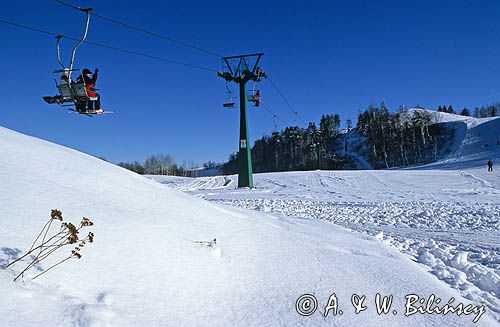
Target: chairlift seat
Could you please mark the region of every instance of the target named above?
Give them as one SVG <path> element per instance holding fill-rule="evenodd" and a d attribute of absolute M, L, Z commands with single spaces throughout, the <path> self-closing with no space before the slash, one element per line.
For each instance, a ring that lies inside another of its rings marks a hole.
<path fill-rule="evenodd" d="M 75 97 L 80 98 L 89 98 L 84 84 L 80 83 L 76 83 L 71 85 Z"/>
<path fill-rule="evenodd" d="M 231 103 L 224 103 L 223 106 L 225 108 L 233 108 L 237 105 L 233 102 L 229 102 Z"/>
<path fill-rule="evenodd" d="M 98 97 L 89 97 L 84 83 L 73 83 L 69 85 L 65 83 L 61 84 L 57 85 L 60 94 L 54 102 L 61 104 L 68 102 L 77 102 L 90 101 L 88 100 L 94 101 L 98 100 Z"/>
<path fill-rule="evenodd" d="M 85 84 L 81 83 L 77 83 L 71 85 L 76 98 L 80 101 L 86 101 L 88 100 L 95 101 L 99 98 L 97 96 L 93 97 L 90 97 L 87 92 Z"/>
<path fill-rule="evenodd" d="M 258 107 L 260 106 L 261 100 L 260 90 L 252 91 L 255 93 L 253 94 L 247 95 L 247 100 L 254 103 L 255 106 Z"/>
<path fill-rule="evenodd" d="M 69 84 L 59 84 L 58 87 L 59 92 L 63 100 L 67 100 L 65 99 L 71 100 L 72 98 L 72 91 Z"/>

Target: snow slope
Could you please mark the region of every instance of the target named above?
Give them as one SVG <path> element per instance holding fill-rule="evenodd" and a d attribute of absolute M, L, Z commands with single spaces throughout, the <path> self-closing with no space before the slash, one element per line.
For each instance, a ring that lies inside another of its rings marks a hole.
<path fill-rule="evenodd" d="M 496 162 L 500 163 L 500 117 L 479 118 L 469 117 L 423 109 L 412 108 L 402 113 L 402 120 L 410 120 L 416 112 L 427 114 L 433 123 L 438 123 L 451 132 L 449 139 L 437 154 L 438 162 L 429 165 L 416 167 L 411 167 L 406 169 L 421 169 L 427 167 L 443 169 L 456 169 L 466 167 L 485 166 L 488 159 L 492 159 Z M 368 150 L 366 137 L 358 134 L 356 128 L 351 131 L 346 133 L 342 133 L 336 145 L 335 151 L 340 155 L 347 156 L 353 161 L 352 166 L 353 169 L 371 169 L 373 168 L 366 159 Z M 347 146 L 348 152 L 345 151 L 344 144 Z"/>
<path fill-rule="evenodd" d="M 439 112 L 431 110 L 425 110 L 432 114 L 436 123 L 456 122 L 459 121 L 465 123 L 469 129 L 477 126 L 484 123 L 498 119 L 498 117 L 476 118 L 474 117 L 464 116 L 456 114 L 452 114 L 443 112 Z M 410 109 L 410 111 L 415 110 L 422 110 L 420 109 Z"/>
<path fill-rule="evenodd" d="M 449 154 L 445 160 L 433 164 L 399 170 L 372 171 L 300 172 L 261 174 L 255 175 L 257 190 L 243 190 L 235 188 L 237 176 L 230 176 L 193 179 L 154 176 L 157 181 L 183 191 L 218 203 L 290 216 L 329 221 L 356 231 L 370 234 L 392 245 L 426 268 L 437 277 L 457 289 L 467 298 L 486 305 L 500 322 L 500 179 L 497 171 L 491 173 L 486 171 L 486 161 L 491 158 L 495 163 L 500 164 L 500 117 L 481 119 L 431 111 L 427 111 L 436 123 L 442 123 L 455 131 Z M 349 148 L 356 149 L 363 145 L 363 139 L 352 138 Z M 408 114 L 422 109 L 410 109 Z M 363 164 L 358 159 L 358 166 Z"/>
<path fill-rule="evenodd" d="M 472 326 L 473 316 L 415 314 L 404 318 L 404 295 L 415 292 L 426 297 L 433 293 L 447 302 L 453 296 L 458 303 L 468 301 L 396 250 L 367 235 L 355 234 L 335 225 L 315 220 L 301 219 L 220 206 L 174 190 L 110 164 L 70 149 L 0 128 L 0 296 L 3 300 L 0 310 L 1 326 L 322 326 L 361 326 L 401 325 L 410 326 Z M 16 284 L 11 280 L 20 267 L 6 268 L 6 264 L 28 248 L 53 208 L 62 209 L 65 217 L 76 221 L 85 215 L 93 220 L 96 242 L 84 250 L 82 259 L 68 262 L 34 281 L 30 281 L 29 275 Z M 314 293 L 322 307 L 332 292 L 336 293 L 343 316 L 323 318 L 319 311 L 309 317 L 299 316 L 294 310 L 296 300 L 302 293 Z M 394 295 L 394 307 L 399 314 L 378 315 L 372 305 L 376 292 Z M 352 293 L 366 294 L 368 310 L 356 316 L 349 302 Z M 209 239 L 217 237 L 219 247 L 214 250 L 192 241 Z M 478 326 L 493 326 L 497 323 L 486 314 L 479 321 Z"/>
<path fill-rule="evenodd" d="M 158 181 L 197 196 L 219 203 L 261 211 L 284 214 L 288 216 L 327 221 L 374 236 L 390 244 L 424 267 L 438 278 L 461 292 L 463 296 L 487 306 L 492 314 L 500 319 L 500 192 L 498 172 L 488 173 L 482 168 L 451 170 L 321 171 L 254 174 L 256 190 L 236 189 L 237 176 L 227 176 L 194 179 L 173 177 L 153 177 Z"/>
<path fill-rule="evenodd" d="M 434 122 L 439 123 L 443 123 L 449 129 L 455 130 L 449 155 L 443 160 L 436 163 L 416 168 L 421 169 L 431 168 L 434 169 L 456 169 L 484 167 L 489 158 L 500 164 L 500 117 L 476 118 L 425 110 L 432 115 Z M 410 113 L 415 110 L 422 110 L 420 109 L 411 109 Z"/>

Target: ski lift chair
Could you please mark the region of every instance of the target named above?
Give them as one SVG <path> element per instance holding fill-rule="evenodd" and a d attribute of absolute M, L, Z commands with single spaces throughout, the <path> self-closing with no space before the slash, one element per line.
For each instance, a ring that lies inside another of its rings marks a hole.
<path fill-rule="evenodd" d="M 260 90 L 255 90 L 257 91 L 253 91 L 254 93 L 247 96 L 248 101 L 253 102 L 255 107 L 260 107 L 261 99 L 261 95 Z"/>
<path fill-rule="evenodd" d="M 55 81 L 59 94 L 55 96 L 44 96 L 43 100 L 50 104 L 56 104 L 67 107 L 70 106 L 75 105 L 76 109 L 68 109 L 89 116 L 99 114 L 103 114 L 114 113 L 111 111 L 106 112 L 101 109 L 92 111 L 87 110 L 83 110 L 87 101 L 94 101 L 98 100 L 98 96 L 92 97 L 88 95 L 84 81 L 81 83 L 75 83 L 70 79 L 74 72 L 78 72 L 82 75 L 81 69 L 73 69 L 73 65 L 75 61 L 76 52 L 79 47 L 86 39 L 88 32 L 90 20 L 90 13 L 93 8 L 82 8 L 78 7 L 79 10 L 86 13 L 86 19 L 84 33 L 81 38 L 73 48 L 70 61 L 69 66 L 65 66 L 61 60 L 60 45 L 61 39 L 65 37 L 64 35 L 56 34 L 56 41 L 57 61 L 62 68 L 62 70 L 57 70 L 53 72 Z"/>
<path fill-rule="evenodd" d="M 93 101 L 97 101 L 99 97 L 95 96 L 93 97 L 88 95 L 85 82 L 81 83 L 76 83 L 71 85 L 71 88 L 74 95 L 76 101 L 78 102 Z M 96 87 L 94 90 L 97 91 Z"/>
<path fill-rule="evenodd" d="M 94 101 L 98 99 L 97 97 L 93 97 L 89 96 L 87 92 L 85 83 L 74 83 L 70 81 L 67 83 L 58 78 L 63 74 L 69 70 L 57 70 L 53 72 L 55 81 L 59 94 L 55 96 L 51 97 L 44 97 L 44 100 L 49 103 L 56 103 L 60 105 L 64 105 L 66 103 L 84 103 L 87 101 Z M 72 69 L 71 72 L 80 72 L 81 76 L 81 69 Z"/>
<path fill-rule="evenodd" d="M 223 103 L 223 107 L 226 108 L 232 108 L 236 107 L 236 104 L 233 100 L 232 94 L 231 90 L 229 86 L 229 83 L 226 79 L 226 87 L 225 85 L 227 92 L 227 102 Z"/>
<path fill-rule="evenodd" d="M 233 102 L 226 102 L 228 103 L 223 103 L 223 107 L 226 108 L 233 108 L 237 105 Z"/>
<path fill-rule="evenodd" d="M 277 117 L 274 113 L 273 115 L 273 120 L 274 128 L 272 132 L 272 137 L 276 139 L 277 139 L 280 134 L 279 129 L 278 131 L 278 126 L 276 121 Z"/>

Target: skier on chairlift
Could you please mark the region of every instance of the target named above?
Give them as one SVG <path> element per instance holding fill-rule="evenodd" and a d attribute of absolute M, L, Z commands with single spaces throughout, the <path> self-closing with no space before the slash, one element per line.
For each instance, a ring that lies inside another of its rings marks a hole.
<path fill-rule="evenodd" d="M 67 84 L 68 82 L 69 76 L 69 69 L 64 69 L 62 74 L 60 78 L 60 84 Z M 74 81 L 72 80 L 68 83 L 74 84 Z"/>
<path fill-rule="evenodd" d="M 76 83 L 72 80 L 69 80 L 69 75 L 70 70 L 68 69 L 64 69 L 60 79 L 60 84 L 74 84 Z M 86 103 L 87 102 L 77 101 L 75 103 L 75 108 L 78 112 L 82 112 L 85 111 Z"/>
<path fill-rule="evenodd" d="M 261 94 L 260 90 L 257 90 L 255 93 L 255 99 L 254 101 L 255 107 L 260 107 L 261 101 Z"/>
<path fill-rule="evenodd" d="M 78 77 L 77 82 L 80 83 L 85 83 L 87 94 L 90 97 L 97 97 L 97 100 L 88 100 L 86 104 L 86 111 L 100 111 L 100 95 L 96 91 L 95 87 L 98 77 L 98 68 L 96 68 L 93 74 L 89 69 L 85 68 L 82 72 L 82 75 Z"/>
<path fill-rule="evenodd" d="M 74 104 L 75 108 L 68 108 L 68 110 L 91 117 L 95 115 L 108 114 L 115 113 L 112 111 L 102 111 L 100 104 L 100 96 L 96 91 L 95 87 L 98 77 L 98 69 L 96 68 L 93 74 L 88 68 L 84 69 L 75 83 L 71 78 L 72 72 L 80 70 L 73 68 L 76 56 L 76 52 L 80 45 L 85 42 L 88 32 L 92 8 L 78 8 L 79 10 L 86 13 L 86 17 L 85 28 L 82 36 L 73 48 L 71 55 L 71 59 L 67 66 L 61 61 L 60 44 L 61 40 L 66 37 L 60 34 L 56 35 L 57 62 L 64 69 L 54 71 L 54 75 L 59 93 L 54 96 L 43 96 L 43 100 L 50 104 L 56 104 L 65 107 L 70 107 Z"/>

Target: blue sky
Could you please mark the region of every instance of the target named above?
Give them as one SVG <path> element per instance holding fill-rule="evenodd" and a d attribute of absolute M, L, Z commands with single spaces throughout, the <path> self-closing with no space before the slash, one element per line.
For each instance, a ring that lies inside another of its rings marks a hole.
<path fill-rule="evenodd" d="M 233 1 L 82 1 L 70 1 L 77 5 L 94 7 L 96 12 L 226 55 L 263 51 L 261 66 L 273 79 L 305 121 L 318 121 L 322 113 L 340 113 L 343 123 L 348 118 L 355 120 L 358 111 L 383 99 L 393 111 L 400 105 L 412 106 L 418 104 L 433 108 L 441 104 L 451 104 L 457 109 L 466 106 L 470 108 L 500 99 L 500 26 L 498 22 L 500 3 L 493 1 L 418 1 L 261 1 L 245 2 L 245 7 Z M 202 163 L 209 160 L 222 161 L 238 147 L 238 111 L 221 108 L 225 98 L 225 82 L 213 73 L 85 45 L 78 51 L 76 67 L 100 68 L 101 75 L 97 85 L 101 90 L 103 108 L 118 111 L 115 115 L 90 118 L 67 113 L 59 107 L 45 104 L 40 97 L 56 93 L 51 71 L 58 68 L 55 55 L 55 40 L 51 37 L 0 24 L 0 41 L 3 45 L 0 55 L 2 74 L 0 85 L 2 97 L 0 125 L 115 161 L 144 160 L 151 153 L 170 153 L 177 161 L 190 160 Z M 218 58 L 129 30 L 93 17 L 88 40 L 217 69 L 222 65 Z M 80 35 L 84 19 L 82 14 L 50 0 L 3 2 L 0 18 L 72 36 Z M 260 83 L 264 104 L 290 124 L 295 120 L 290 111 L 268 81 Z M 272 115 L 261 109 L 251 108 L 250 113 L 250 135 L 253 140 L 273 130 Z M 73 43 L 66 41 L 63 45 L 63 57 L 68 59 Z"/>

